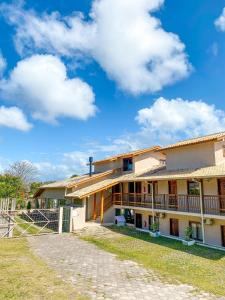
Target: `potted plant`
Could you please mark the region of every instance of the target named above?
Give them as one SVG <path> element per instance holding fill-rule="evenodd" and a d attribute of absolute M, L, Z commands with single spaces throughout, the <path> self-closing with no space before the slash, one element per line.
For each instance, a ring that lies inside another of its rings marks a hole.
<path fill-rule="evenodd" d="M 160 232 L 158 228 L 159 228 L 159 224 L 157 223 L 153 223 L 150 228 L 150 236 L 153 237 L 159 237 L 160 236 Z"/>
<path fill-rule="evenodd" d="M 191 239 L 192 233 L 192 228 L 189 226 L 185 228 L 184 233 L 184 240 L 182 242 L 184 245 L 189 246 L 193 245 L 195 244 L 195 240 Z"/>

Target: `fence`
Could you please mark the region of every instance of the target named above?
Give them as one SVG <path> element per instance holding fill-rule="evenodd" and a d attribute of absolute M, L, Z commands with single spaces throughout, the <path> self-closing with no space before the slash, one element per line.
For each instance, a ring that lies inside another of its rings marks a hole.
<path fill-rule="evenodd" d="M 54 209 L 27 209 L 15 210 L 15 202 L 5 199 L 0 201 L 0 238 L 9 238 L 22 237 L 45 234 L 52 234 L 56 233 L 69 232 L 71 231 L 70 220 L 70 211 L 68 211 L 68 207 L 62 207 Z"/>

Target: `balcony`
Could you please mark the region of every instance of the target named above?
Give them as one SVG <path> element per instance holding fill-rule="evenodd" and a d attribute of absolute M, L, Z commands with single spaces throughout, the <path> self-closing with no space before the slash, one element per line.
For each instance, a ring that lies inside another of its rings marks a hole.
<path fill-rule="evenodd" d="M 180 212 L 194 213 L 199 214 L 201 213 L 200 196 L 196 195 L 178 195 L 160 194 L 154 196 L 154 209 L 157 210 L 175 211 Z M 152 209 L 152 194 L 139 194 L 113 193 L 113 201 L 114 205 L 122 206 L 131 207 L 145 208 Z M 221 215 L 225 216 L 225 196 L 213 195 L 203 195 L 203 208 L 204 214 L 213 215 Z"/>

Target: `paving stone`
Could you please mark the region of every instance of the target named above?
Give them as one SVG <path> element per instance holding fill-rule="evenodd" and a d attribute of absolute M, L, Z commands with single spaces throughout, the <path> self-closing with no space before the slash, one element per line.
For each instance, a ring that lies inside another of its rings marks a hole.
<path fill-rule="evenodd" d="M 148 270 L 134 262 L 129 260 L 123 261 L 116 258 L 116 256 L 99 249 L 94 245 L 84 241 L 73 235 L 66 234 L 62 235 L 47 235 L 32 237 L 28 239 L 36 254 L 46 261 L 49 266 L 56 270 L 62 279 L 71 282 L 74 286 L 81 294 L 86 295 L 91 299 L 106 300 L 122 299 L 127 300 L 153 300 L 157 299 L 176 300 L 185 299 L 196 300 L 225 299 L 216 297 L 200 291 L 196 293 L 196 289 L 190 286 L 182 284 L 170 284 L 161 279 L 152 270 Z"/>

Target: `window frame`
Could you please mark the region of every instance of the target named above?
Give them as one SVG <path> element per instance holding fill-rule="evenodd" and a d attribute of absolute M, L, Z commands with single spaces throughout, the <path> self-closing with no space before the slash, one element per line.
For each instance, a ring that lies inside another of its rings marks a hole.
<path fill-rule="evenodd" d="M 128 158 L 123 158 L 123 170 L 124 172 L 133 171 L 133 158 L 131 157 L 126 157 Z"/>
<path fill-rule="evenodd" d="M 200 196 L 200 187 L 199 183 L 191 180 L 188 180 L 187 183 L 187 191 L 188 195 L 196 196 Z M 190 185 L 192 184 L 196 184 L 197 186 L 197 188 L 191 188 L 190 190 Z M 192 189 L 193 191 L 194 192 L 190 192 Z M 197 193 L 195 192 L 194 191 L 198 191 Z"/>

